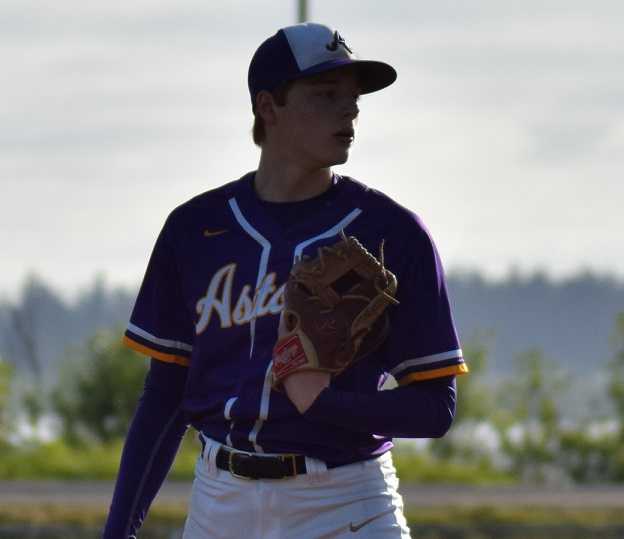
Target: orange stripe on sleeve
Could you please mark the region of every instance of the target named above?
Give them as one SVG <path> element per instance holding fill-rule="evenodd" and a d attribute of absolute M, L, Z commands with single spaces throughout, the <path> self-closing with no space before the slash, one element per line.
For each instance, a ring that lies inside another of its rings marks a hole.
<path fill-rule="evenodd" d="M 189 359 L 179 355 L 164 353 L 148 347 L 133 340 L 126 336 L 124 336 L 122 340 L 123 344 L 135 351 L 150 357 L 153 357 L 159 360 L 170 363 L 175 363 L 184 366 L 189 366 L 190 362 Z"/>
<path fill-rule="evenodd" d="M 412 382 L 428 380 L 446 376 L 466 374 L 470 371 L 465 363 L 461 363 L 461 364 L 428 371 L 418 372 L 407 374 L 398 381 L 399 385 L 406 385 Z"/>

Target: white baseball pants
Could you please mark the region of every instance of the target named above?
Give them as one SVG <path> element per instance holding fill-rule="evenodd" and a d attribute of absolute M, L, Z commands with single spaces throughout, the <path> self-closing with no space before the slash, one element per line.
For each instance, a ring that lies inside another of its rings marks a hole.
<path fill-rule="evenodd" d="M 215 460 L 220 444 L 208 439 L 203 454 L 197 460 L 188 516 L 184 530 L 183 539 L 319 539 L 339 538 L 362 539 L 410 539 L 410 534 L 403 513 L 403 501 L 397 490 L 398 483 L 390 452 L 376 459 L 329 469 L 320 461 L 306 458 L 307 473 L 291 478 L 275 480 L 249 480 L 236 477 L 216 467 Z"/>

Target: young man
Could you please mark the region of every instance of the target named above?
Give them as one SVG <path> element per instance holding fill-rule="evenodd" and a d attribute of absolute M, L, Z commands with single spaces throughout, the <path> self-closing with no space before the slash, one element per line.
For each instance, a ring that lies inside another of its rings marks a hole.
<path fill-rule="evenodd" d="M 419 218 L 384 195 L 348 177 L 333 173 L 330 166 L 346 162 L 354 139 L 359 96 L 388 86 L 397 78 L 393 67 L 381 62 L 357 60 L 342 36 L 325 26 L 310 23 L 283 28 L 259 47 L 250 63 L 248 83 L 255 118 L 254 139 L 262 149 L 258 170 L 193 199 L 172 211 L 156 243 L 124 340 L 129 346 L 153 358 L 144 391 L 127 437 L 104 538 L 134 538 L 170 466 L 188 423 L 198 430 L 201 444 L 184 538 L 303 538 L 328 537 L 409 537 L 390 453 L 393 437 L 440 437 L 449 429 L 455 410 L 455 375 L 467 372 L 451 316 L 441 263 L 431 238 Z M 323 372 L 297 372 L 285 378 L 282 392 L 272 389 L 272 360 L 283 303 L 284 285 L 295 260 L 339 240 L 341 231 L 358 239 L 373 254 L 385 239 L 385 266 L 398 277 L 397 305 L 389 307 L 390 333 L 383 345 L 336 377 Z M 378 390 L 389 373 L 398 380 L 399 388 Z"/>

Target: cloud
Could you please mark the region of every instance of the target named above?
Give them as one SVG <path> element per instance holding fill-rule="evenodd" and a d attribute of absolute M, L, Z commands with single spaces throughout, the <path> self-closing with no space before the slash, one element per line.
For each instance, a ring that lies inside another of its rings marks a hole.
<path fill-rule="evenodd" d="M 551 165 L 576 166 L 579 160 L 584 161 L 598 157 L 600 152 L 609 141 L 612 130 L 612 126 L 608 124 L 590 124 L 582 122 L 567 121 L 563 120 L 557 123 L 543 123 L 530 129 L 529 138 L 528 159 L 540 164 Z"/>
<path fill-rule="evenodd" d="M 389 4 L 371 0 L 316 1 L 310 2 L 311 17 L 335 25 L 359 54 L 392 62 L 400 74 L 396 84 L 383 92 L 363 97 L 359 136 L 350 163 L 340 169 L 381 189 L 422 214 L 432 229 L 446 262 L 497 273 L 521 259 L 526 267 L 545 266 L 560 274 L 572 271 L 592 253 L 592 264 L 624 274 L 624 260 L 601 256 L 595 240 L 596 230 L 603 230 L 603 241 L 616 245 L 624 222 L 613 201 L 624 197 L 621 181 L 624 96 L 624 46 L 621 39 L 624 2 L 564 0 L 511 2 L 497 0 L 416 2 L 403 0 Z M 36 0 L 5 0 L 0 6 L 0 61 L 3 66 L 3 99 L 0 103 L 0 226 L 4 256 L 11 261 L 0 277 L 0 290 L 15 285 L 30 268 L 69 288 L 104 269 L 116 281 L 136 283 L 144 269 L 145 259 L 162 220 L 174 206 L 196 193 L 229 181 L 255 166 L 258 154 L 250 139 L 251 116 L 246 85 L 247 63 L 260 41 L 295 18 L 295 2 L 234 0 L 230 2 L 144 0 L 92 3 L 75 0 L 44 4 Z M 84 263 L 75 265 L 60 242 L 41 245 L 42 230 L 52 230 L 57 237 L 71 237 L 71 248 Z M 565 258 L 553 253 L 552 244 L 561 245 Z M 577 209 L 579 198 L 593 202 Z"/>

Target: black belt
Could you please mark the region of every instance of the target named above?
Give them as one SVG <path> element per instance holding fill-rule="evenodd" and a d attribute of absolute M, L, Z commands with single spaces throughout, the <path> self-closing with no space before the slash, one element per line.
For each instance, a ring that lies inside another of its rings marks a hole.
<path fill-rule="evenodd" d="M 233 476 L 248 479 L 280 479 L 294 476 L 306 473 L 305 459 L 304 455 L 262 456 L 236 451 L 230 451 L 221 446 L 217 453 L 216 460 L 216 466 L 221 469 L 229 471 Z"/>

